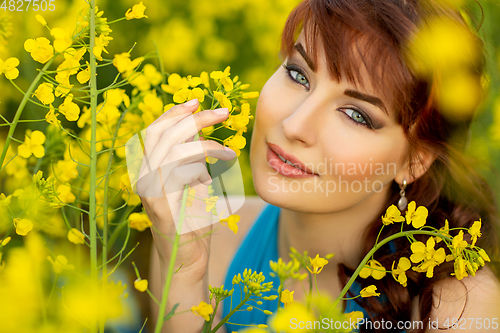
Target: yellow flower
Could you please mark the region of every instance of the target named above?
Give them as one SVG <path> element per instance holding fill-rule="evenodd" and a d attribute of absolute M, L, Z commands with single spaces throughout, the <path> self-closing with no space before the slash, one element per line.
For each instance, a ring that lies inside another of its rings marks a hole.
<path fill-rule="evenodd" d="M 16 68 L 19 64 L 20 63 L 18 59 L 14 57 L 10 57 L 4 62 L 1 58 L 0 61 L 0 74 L 4 73 L 6 78 L 10 80 L 13 80 L 17 78 L 19 74 L 19 70 Z"/>
<path fill-rule="evenodd" d="M 215 207 L 216 203 L 216 202 L 219 198 L 218 196 L 214 196 L 209 198 L 204 198 L 203 200 L 206 204 L 206 212 L 209 212 Z"/>
<path fill-rule="evenodd" d="M 231 112 L 232 110 L 232 104 L 231 102 L 225 94 L 221 92 L 216 92 L 218 91 L 214 92 L 214 96 L 218 101 L 219 103 L 222 108 L 228 108 L 228 111 Z"/>
<path fill-rule="evenodd" d="M 48 24 L 47 23 L 43 17 L 41 15 L 37 14 L 36 16 L 35 14 L 35 19 L 41 24 L 44 26 Z"/>
<path fill-rule="evenodd" d="M 74 121 L 78 120 L 80 112 L 80 108 L 79 107 L 76 103 L 72 102 L 73 98 L 73 94 L 69 94 L 65 99 L 63 103 L 59 106 L 59 111 L 65 116 L 68 121 Z"/>
<path fill-rule="evenodd" d="M 287 289 L 286 289 L 281 292 L 281 302 L 284 303 L 284 307 L 286 308 L 294 301 L 293 298 L 294 291 L 291 291 L 291 292 Z"/>
<path fill-rule="evenodd" d="M 141 213 L 131 213 L 129 217 L 129 224 L 130 228 L 135 229 L 139 231 L 143 231 L 147 228 L 152 226 L 152 223 L 147 214 Z"/>
<path fill-rule="evenodd" d="M 62 184 L 57 187 L 58 199 L 65 203 L 71 203 L 75 201 L 76 199 L 75 195 L 71 193 L 71 188 L 69 185 L 65 184 Z"/>
<path fill-rule="evenodd" d="M 226 119 L 223 123 L 225 127 L 238 132 L 242 133 L 247 131 L 247 126 L 249 122 L 249 117 L 241 114 L 237 114 L 239 115 L 230 115 L 227 120 Z"/>
<path fill-rule="evenodd" d="M 419 206 L 416 210 L 416 205 L 415 201 L 413 201 L 408 204 L 408 208 L 406 214 L 406 220 L 407 224 L 412 224 L 414 228 L 418 229 L 425 225 L 428 214 L 428 211 L 426 207 L 422 206 Z"/>
<path fill-rule="evenodd" d="M 189 83 L 187 79 L 182 77 L 178 74 L 177 73 L 173 73 L 169 75 L 168 80 L 167 79 L 168 84 L 162 84 L 161 87 L 164 91 L 173 95 L 174 94 L 178 91 L 184 88 L 188 88 L 189 87 Z"/>
<path fill-rule="evenodd" d="M 108 52 L 105 48 L 109 43 L 110 40 L 113 40 L 113 38 L 109 36 L 104 36 L 106 35 L 102 34 L 97 38 L 95 38 L 95 45 L 92 51 L 93 51 L 94 56 L 100 61 L 102 61 L 102 52 L 108 53 Z"/>
<path fill-rule="evenodd" d="M 246 138 L 240 135 L 234 135 L 224 140 L 224 145 L 235 151 L 235 152 L 238 157 L 241 153 L 241 151 L 240 150 L 244 148 L 246 144 Z"/>
<path fill-rule="evenodd" d="M 258 91 L 254 91 L 252 92 L 247 92 L 242 94 L 242 98 L 245 99 L 250 99 L 259 97 L 259 93 Z"/>
<path fill-rule="evenodd" d="M 34 60 L 43 64 L 50 60 L 53 57 L 54 51 L 53 47 L 50 45 L 50 41 L 44 37 L 39 37 L 35 39 L 29 39 L 25 41 L 24 45 L 24 49 L 29 52 L 31 56 Z"/>
<path fill-rule="evenodd" d="M 80 84 L 83 84 L 89 81 L 91 76 L 90 67 L 88 67 L 85 69 L 80 71 L 77 75 L 77 79 Z"/>
<path fill-rule="evenodd" d="M 45 117 L 46 121 L 50 124 L 60 127 L 60 122 L 56 116 L 60 114 L 58 112 L 56 115 L 55 110 L 51 103 L 50 108 Z"/>
<path fill-rule="evenodd" d="M 56 27 L 51 29 L 50 33 L 54 38 L 54 50 L 59 53 L 61 53 L 71 46 L 72 42 L 71 34 L 61 28 Z"/>
<path fill-rule="evenodd" d="M 380 293 L 376 293 L 377 287 L 374 285 L 370 285 L 370 286 L 363 288 L 360 292 L 361 297 L 365 298 L 368 297 L 376 296 L 380 296 Z"/>
<path fill-rule="evenodd" d="M 406 271 L 411 268 L 411 263 L 409 259 L 405 257 L 401 257 L 399 260 L 396 270 L 394 267 L 395 263 L 395 261 L 393 262 L 392 267 L 392 275 L 396 281 L 397 281 L 402 285 L 405 287 L 407 286 L 407 280 Z"/>
<path fill-rule="evenodd" d="M 223 224 L 223 222 L 226 222 L 229 229 L 233 231 L 235 235 L 236 233 L 237 235 L 238 229 L 237 223 L 240 221 L 240 216 L 235 214 L 233 214 L 226 218 L 220 220 L 220 223 Z"/>
<path fill-rule="evenodd" d="M 415 263 L 421 262 L 419 266 L 411 268 L 415 271 L 420 272 L 426 272 L 426 277 L 431 278 L 433 277 L 433 271 L 434 267 L 444 262 L 446 258 L 445 250 L 442 247 L 437 250 L 434 250 L 435 242 L 433 237 L 429 237 L 425 245 L 421 242 L 415 242 L 411 244 L 410 248 L 413 253 L 410 257 L 410 260 Z"/>
<path fill-rule="evenodd" d="M 270 326 L 277 332 L 296 333 L 305 333 L 311 331 L 304 326 L 306 325 L 301 325 L 297 327 L 293 327 L 289 324 L 293 321 L 305 323 L 309 322 L 313 322 L 315 319 L 313 315 L 304 305 L 299 302 L 293 302 L 283 311 L 279 311 L 274 318 L 272 318 L 270 322 Z"/>
<path fill-rule="evenodd" d="M 163 74 L 158 71 L 154 65 L 150 64 L 146 64 L 143 68 L 143 72 L 144 76 L 148 79 L 151 84 L 151 85 L 156 86 L 160 84 L 163 80 Z"/>
<path fill-rule="evenodd" d="M 127 20 L 144 18 L 148 18 L 145 14 L 144 16 L 144 12 L 146 8 L 143 4 L 142 0 L 139 4 L 135 4 L 132 8 L 129 8 L 125 14 L 125 16 Z"/>
<path fill-rule="evenodd" d="M 490 262 L 491 260 L 487 254 L 484 249 L 480 249 L 478 253 L 483 260 L 486 261 Z"/>
<path fill-rule="evenodd" d="M 208 73 L 205 71 L 204 71 L 200 74 L 200 78 L 203 84 L 206 88 L 210 88 L 209 77 Z"/>
<path fill-rule="evenodd" d="M 48 261 L 52 264 L 54 272 L 57 274 L 59 274 L 65 270 L 63 269 L 74 270 L 74 265 L 69 265 L 68 263 L 68 259 L 63 255 L 58 255 L 54 261 L 53 258 L 49 256 L 47 257 Z"/>
<path fill-rule="evenodd" d="M 453 236 L 452 244 L 452 248 L 458 257 L 465 247 L 467 247 L 468 243 L 467 242 L 463 240 L 463 230 L 460 230 L 458 234 L 454 237 Z"/>
<path fill-rule="evenodd" d="M 230 76 L 230 66 L 227 66 L 224 72 L 220 71 L 215 71 L 211 72 L 210 76 L 216 83 L 220 82 L 224 87 L 225 91 L 228 92 L 233 90 L 233 82 L 229 76 Z"/>
<path fill-rule="evenodd" d="M 43 146 L 46 139 L 45 135 L 40 131 L 36 130 L 31 133 L 31 136 L 25 135 L 25 139 L 24 143 L 18 146 L 18 154 L 22 157 L 28 159 L 32 154 L 39 159 L 45 155 L 45 150 Z"/>
<path fill-rule="evenodd" d="M 472 242 L 471 246 L 475 246 L 475 244 L 477 240 L 477 238 L 482 236 L 481 231 L 480 233 L 481 225 L 481 218 L 479 221 L 475 221 L 472 226 L 473 227 L 469 228 L 468 232 L 472 237 Z"/>
<path fill-rule="evenodd" d="M 70 79 L 70 74 L 67 72 L 59 72 L 55 77 L 56 81 L 59 83 L 55 90 L 54 94 L 57 97 L 64 95 L 68 95 L 74 85 L 70 84 L 69 77 Z"/>
<path fill-rule="evenodd" d="M 309 267 L 306 268 L 312 273 L 315 274 L 319 274 L 322 270 L 325 265 L 328 264 L 328 260 L 319 257 L 319 255 L 318 253 L 314 259 L 313 259 L 310 257 L 309 257 L 311 265 L 313 269 L 314 270 L 309 269 Z"/>
<path fill-rule="evenodd" d="M 191 309 L 194 314 L 203 317 L 206 321 L 210 321 L 210 314 L 214 313 L 213 312 L 213 309 L 211 305 L 201 301 L 198 306 L 192 306 Z"/>
<path fill-rule="evenodd" d="M 130 54 L 128 52 L 124 52 L 119 54 L 115 54 L 113 61 L 113 65 L 117 68 L 120 73 L 122 73 L 134 70 L 144 59 L 145 58 L 141 57 L 137 58 L 132 61 L 130 58 Z"/>
<path fill-rule="evenodd" d="M 16 229 L 16 233 L 19 235 L 24 236 L 28 234 L 33 228 L 33 224 L 32 221 L 28 220 L 28 219 L 14 218 L 14 225 Z"/>
<path fill-rule="evenodd" d="M 437 231 L 441 234 L 445 236 L 450 237 L 449 230 L 449 223 L 447 219 L 446 218 L 444 227 L 441 228 Z M 436 236 L 435 239 L 436 243 L 438 243 L 442 241 L 442 238 L 438 236 Z"/>
<path fill-rule="evenodd" d="M 386 213 L 383 217 L 382 215 L 382 221 L 384 225 L 388 225 L 393 223 L 394 222 L 403 222 L 405 218 L 401 216 L 401 213 L 397 207 L 394 204 L 387 208 Z"/>
<path fill-rule="evenodd" d="M 456 259 L 454 265 L 454 274 L 452 272 L 452 276 L 453 275 L 455 275 L 458 280 L 460 280 L 468 276 L 468 273 L 466 271 L 466 267 L 465 269 L 466 261 L 462 258 L 460 257 Z"/>
<path fill-rule="evenodd" d="M 386 274 L 385 267 L 380 264 L 381 263 L 376 260 L 373 259 L 368 261 L 367 265 L 360 271 L 359 275 L 361 278 L 365 278 L 365 279 L 371 276 L 375 279 L 378 280 L 382 279 Z"/>
<path fill-rule="evenodd" d="M 45 105 L 51 104 L 55 99 L 53 92 L 53 84 L 49 83 L 42 83 L 37 88 L 32 96 L 35 96 Z"/>
<path fill-rule="evenodd" d="M 141 292 L 145 292 L 148 288 L 148 280 L 146 279 L 136 279 L 134 282 L 134 288 L 139 291 Z"/>
<path fill-rule="evenodd" d="M 186 101 L 191 100 L 197 98 L 201 104 L 204 100 L 205 94 L 203 90 L 202 89 L 197 87 L 192 89 L 187 88 L 183 88 L 173 94 L 173 101 L 176 103 L 183 103 Z"/>
<path fill-rule="evenodd" d="M 77 229 L 75 228 L 69 229 L 67 237 L 70 242 L 76 244 L 84 244 L 85 235 Z"/>
<path fill-rule="evenodd" d="M 194 201 L 196 190 L 194 188 L 190 188 L 188 191 L 188 194 L 186 202 L 186 207 L 191 207 Z"/>

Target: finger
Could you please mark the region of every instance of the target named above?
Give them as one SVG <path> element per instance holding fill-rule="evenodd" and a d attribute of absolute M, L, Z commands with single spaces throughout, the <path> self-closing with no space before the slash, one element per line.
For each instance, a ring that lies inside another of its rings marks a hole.
<path fill-rule="evenodd" d="M 173 126 L 182 120 L 189 116 L 198 109 L 198 101 L 199 100 L 195 99 L 188 102 L 174 106 L 169 110 L 163 114 L 151 124 L 148 127 L 145 132 L 144 145 L 145 154 L 149 154 L 154 148 L 165 130 Z"/>
<path fill-rule="evenodd" d="M 228 117 L 228 108 L 222 108 L 220 109 L 202 111 L 186 118 L 182 120 L 177 124 L 165 130 L 158 141 L 158 145 L 161 144 L 161 151 L 167 152 L 175 145 L 184 142 L 188 139 L 196 134 L 201 129 L 221 122 Z"/>
<path fill-rule="evenodd" d="M 192 156 L 199 160 L 201 154 L 201 156 L 207 157 L 211 151 L 210 156 L 225 160 L 229 160 L 235 157 L 236 155 L 232 149 L 228 148 L 213 140 L 207 140 L 205 141 L 196 141 L 178 144 L 168 149 L 169 143 L 165 142 L 159 143 L 153 152 L 149 160 L 150 167 L 153 169 L 165 164 L 174 163 L 178 161 L 183 162 L 183 164 L 188 163 L 185 160 Z"/>

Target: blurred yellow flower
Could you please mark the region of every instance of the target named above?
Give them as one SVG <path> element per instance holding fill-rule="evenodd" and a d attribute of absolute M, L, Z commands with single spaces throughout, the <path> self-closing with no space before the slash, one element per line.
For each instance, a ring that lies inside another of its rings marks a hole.
<path fill-rule="evenodd" d="M 388 225 L 393 223 L 396 222 L 402 222 L 405 220 L 398 208 L 393 204 L 389 207 L 388 207 L 384 216 L 382 216 L 382 222 L 384 225 Z"/>
<path fill-rule="evenodd" d="M 141 292 L 145 292 L 148 288 L 148 280 L 146 279 L 136 279 L 134 282 L 134 288 L 139 291 Z"/>
<path fill-rule="evenodd" d="M 209 76 L 207 72 L 205 71 L 204 71 L 200 74 L 200 78 L 202 82 L 202 83 L 206 88 L 210 88 Z"/>
<path fill-rule="evenodd" d="M 80 112 L 80 109 L 78 105 L 72 101 L 73 99 L 73 95 L 69 94 L 65 99 L 63 103 L 59 106 L 59 111 L 65 116 L 68 121 L 74 121 L 78 120 Z"/>
<path fill-rule="evenodd" d="M 129 217 L 129 224 L 130 228 L 135 229 L 139 231 L 143 231 L 147 228 L 152 226 L 152 223 L 147 214 L 143 213 L 131 213 Z"/>
<path fill-rule="evenodd" d="M 143 68 L 143 72 L 144 76 L 148 79 L 151 84 L 151 85 L 156 86 L 160 84 L 163 80 L 163 74 L 158 71 L 154 65 L 150 64 L 145 64 Z"/>
<path fill-rule="evenodd" d="M 415 201 L 413 201 L 408 204 L 408 206 L 406 214 L 406 220 L 407 224 L 412 224 L 414 228 L 418 229 L 425 225 L 428 214 L 428 212 L 427 208 L 423 206 L 419 206 L 417 209 Z"/>
<path fill-rule="evenodd" d="M 227 227 L 236 234 L 237 234 L 238 230 L 238 226 L 237 224 L 240 220 L 240 216 L 235 214 L 233 214 L 226 218 L 220 220 L 221 225 L 222 224 L 224 223 L 222 222 L 227 223 Z"/>
<path fill-rule="evenodd" d="M 32 221 L 28 220 L 28 219 L 14 218 L 14 225 L 16 229 L 16 233 L 19 235 L 24 236 L 28 234 L 33 228 L 33 224 Z"/>
<path fill-rule="evenodd" d="M 381 296 L 379 295 L 381 294 L 376 292 L 377 288 L 375 285 L 370 285 L 370 286 L 363 288 L 360 292 L 361 297 L 366 298 L 366 297 Z"/>
<path fill-rule="evenodd" d="M 35 14 L 35 19 L 41 24 L 44 26 L 48 24 L 47 23 L 46 21 L 41 15 L 37 14 L 36 16 Z"/>
<path fill-rule="evenodd" d="M 9 237 L 7 237 L 1 242 L 1 246 L 5 246 L 10 242 L 11 238 L 10 235 Z"/>
<path fill-rule="evenodd" d="M 475 221 L 471 227 L 472 228 L 469 228 L 468 232 L 472 237 L 472 241 L 471 246 L 475 246 L 475 244 L 477 240 L 477 238 L 482 236 L 481 231 L 480 233 L 481 225 L 481 218 L 479 221 Z"/>
<path fill-rule="evenodd" d="M 296 333 L 300 333 L 311 332 L 305 325 L 301 325 L 297 327 L 293 327 L 289 324 L 294 321 L 299 322 L 306 323 L 310 322 L 312 323 L 315 319 L 311 312 L 302 304 L 298 302 L 293 302 L 283 311 L 279 311 L 274 318 L 270 319 L 270 324 L 271 328 L 277 332 Z"/>
<path fill-rule="evenodd" d="M 43 64 L 49 61 L 53 57 L 54 51 L 53 47 L 50 45 L 50 41 L 44 37 L 39 37 L 35 39 L 29 39 L 25 41 L 24 45 L 24 49 L 29 52 L 31 56 L 34 60 Z"/>
<path fill-rule="evenodd" d="M 77 229 L 75 228 L 73 228 L 68 231 L 67 237 L 70 242 L 76 244 L 84 244 L 85 235 Z"/>
<path fill-rule="evenodd" d="M 191 307 L 191 311 L 196 315 L 203 317 L 206 321 L 210 321 L 210 314 L 214 313 L 213 312 L 213 309 L 211 305 L 201 301 L 198 306 L 193 306 Z"/>
<path fill-rule="evenodd" d="M 73 203 L 76 199 L 75 195 L 72 193 L 71 192 L 71 187 L 67 184 L 62 184 L 57 187 L 58 199 L 65 203 Z"/>
<path fill-rule="evenodd" d="M 16 79 L 17 78 L 19 74 L 19 70 L 16 68 L 19 64 L 20 63 L 18 59 L 14 57 L 10 57 L 4 62 L 1 58 L 0 61 L 0 74 L 4 73 L 6 78 L 12 80 Z"/>
<path fill-rule="evenodd" d="M 144 18 L 148 18 L 145 14 L 144 16 L 144 12 L 146 8 L 143 4 L 142 0 L 139 4 L 135 4 L 132 8 L 129 8 L 125 14 L 125 16 L 127 20 Z"/>
<path fill-rule="evenodd" d="M 68 264 L 68 259 L 63 255 L 57 255 L 56 259 L 55 260 L 50 256 L 47 257 L 48 261 L 52 264 L 54 272 L 58 274 L 62 273 L 65 269 L 70 270 L 74 270 L 76 266 Z"/>
<path fill-rule="evenodd" d="M 372 259 L 367 262 L 367 266 L 366 264 L 362 269 L 359 274 L 360 277 L 365 279 L 371 276 L 375 279 L 378 280 L 382 279 L 386 274 L 385 267 L 382 265 L 376 260 Z"/>
<path fill-rule="evenodd" d="M 67 31 L 61 28 L 56 27 L 51 29 L 50 33 L 54 38 L 54 50 L 59 53 L 61 53 L 71 46 L 72 42 L 71 34 Z"/>
<path fill-rule="evenodd" d="M 319 274 L 322 270 L 327 263 L 328 265 L 328 260 L 319 257 L 319 255 L 318 253 L 314 259 L 313 259 L 310 257 L 309 256 L 311 267 L 312 265 L 313 270 L 312 270 L 308 267 L 306 267 L 309 271 L 310 272 L 314 274 Z"/>
<path fill-rule="evenodd" d="M 186 207 L 191 207 L 194 201 L 196 190 L 193 188 L 189 188 L 188 192 L 188 196 L 186 202 Z"/>
<path fill-rule="evenodd" d="M 253 91 L 255 92 L 247 92 L 242 94 L 242 98 L 245 99 L 251 99 L 259 97 L 259 92 L 257 91 Z"/>
<path fill-rule="evenodd" d="M 217 201 L 219 198 L 218 196 L 213 196 L 209 198 L 204 198 L 203 201 L 205 202 L 206 206 L 206 212 L 210 212 L 215 206 Z"/>
<path fill-rule="evenodd" d="M 45 105 L 47 105 L 53 103 L 55 99 L 53 92 L 53 84 L 45 82 L 40 84 L 33 94 L 33 96 L 35 96 Z"/>
<path fill-rule="evenodd" d="M 294 301 L 293 297 L 294 291 L 291 291 L 291 292 L 287 289 L 286 289 L 281 292 L 281 302 L 284 303 L 284 307 L 286 308 Z"/>
<path fill-rule="evenodd" d="M 29 129 L 25 135 L 25 139 L 24 143 L 18 146 L 18 153 L 21 157 L 25 158 L 29 158 L 32 154 L 39 159 L 45 155 L 45 149 L 43 145 L 46 139 L 45 135 L 41 131 L 35 130 L 29 136 Z"/>

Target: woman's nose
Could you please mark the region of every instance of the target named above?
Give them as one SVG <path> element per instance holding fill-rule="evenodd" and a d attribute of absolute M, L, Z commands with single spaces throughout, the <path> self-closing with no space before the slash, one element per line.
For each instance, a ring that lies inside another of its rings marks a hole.
<path fill-rule="evenodd" d="M 308 146 L 314 145 L 319 132 L 321 128 L 321 112 L 319 112 L 319 103 L 315 102 L 309 98 L 293 106 L 290 113 L 282 122 L 282 128 L 286 138 L 291 141 L 300 141 L 303 145 Z"/>

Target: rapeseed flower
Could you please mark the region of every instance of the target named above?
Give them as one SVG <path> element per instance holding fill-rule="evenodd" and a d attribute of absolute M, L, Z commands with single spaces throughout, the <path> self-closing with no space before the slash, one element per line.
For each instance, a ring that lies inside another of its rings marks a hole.
<path fill-rule="evenodd" d="M 16 232 L 18 235 L 25 236 L 33 229 L 33 223 L 32 221 L 28 219 L 14 218 L 14 225 L 16 229 Z"/>
<path fill-rule="evenodd" d="M 204 198 L 203 201 L 205 202 L 206 206 L 206 212 L 210 212 L 215 206 L 217 201 L 219 198 L 218 196 L 213 196 L 209 198 Z"/>
<path fill-rule="evenodd" d="M 415 201 L 413 201 L 408 204 L 408 208 L 406 214 L 406 220 L 407 224 L 412 224 L 414 228 L 418 229 L 425 225 L 428 214 L 428 212 L 427 208 L 423 206 L 419 206 L 417 209 Z"/>
<path fill-rule="evenodd" d="M 410 260 L 415 263 L 421 262 L 419 266 L 411 268 L 415 271 L 420 272 L 426 272 L 426 277 L 431 278 L 433 277 L 433 273 L 434 267 L 444 262 L 446 258 L 445 250 L 442 247 L 437 250 L 434 250 L 435 242 L 433 237 L 429 237 L 425 245 L 421 242 L 415 242 L 411 244 L 410 248 L 413 253 L 410 257 Z"/>
<path fill-rule="evenodd" d="M 232 110 L 232 104 L 227 95 L 221 92 L 216 91 L 215 93 L 214 91 L 214 96 L 217 100 L 222 108 L 228 108 L 228 111 L 231 112 Z"/>
<path fill-rule="evenodd" d="M 173 101 L 176 103 L 183 103 L 186 101 L 194 99 L 198 99 L 201 104 L 204 101 L 205 95 L 204 91 L 200 88 L 197 87 L 192 89 L 187 88 L 183 88 L 174 93 L 173 97 Z"/>
<path fill-rule="evenodd" d="M 60 201 L 67 204 L 68 203 L 73 203 L 76 199 L 75 195 L 71 192 L 71 188 L 69 184 L 62 184 L 57 187 L 56 193 L 57 192 L 58 193 L 58 197 Z"/>
<path fill-rule="evenodd" d="M 240 220 L 240 216 L 238 215 L 233 214 L 226 218 L 220 220 L 221 225 L 222 224 L 224 223 L 222 222 L 227 223 L 227 227 L 236 234 L 237 234 L 238 230 L 238 226 L 237 224 Z"/>
<path fill-rule="evenodd" d="M 214 313 L 213 312 L 213 309 L 211 305 L 201 301 L 198 306 L 193 306 L 191 307 L 191 311 L 196 315 L 203 317 L 206 321 L 210 321 L 210 314 Z"/>
<path fill-rule="evenodd" d="M 193 188 L 189 188 L 188 193 L 188 195 L 186 201 L 186 207 L 191 207 L 194 201 L 196 191 L 197 190 Z"/>
<path fill-rule="evenodd" d="M 45 155 L 45 149 L 43 145 L 46 139 L 45 135 L 40 131 L 36 130 L 30 133 L 29 129 L 25 135 L 25 139 L 24 143 L 18 146 L 18 154 L 22 157 L 28 159 L 32 154 L 39 159 Z"/>
<path fill-rule="evenodd" d="M 24 49 L 29 52 L 31 56 L 34 60 L 43 64 L 47 62 L 52 58 L 54 54 L 54 50 L 50 43 L 48 39 L 44 37 L 39 37 L 35 39 L 29 39 L 25 41 L 24 45 Z"/>
<path fill-rule="evenodd" d="M 85 235 L 77 229 L 75 228 L 73 228 L 68 231 L 67 237 L 70 242 L 74 244 L 83 244 L 85 243 L 84 238 L 85 240 Z"/>
<path fill-rule="evenodd" d="M 41 24 L 44 26 L 48 25 L 47 24 L 46 20 L 40 15 L 38 13 L 36 16 L 35 14 L 35 19 Z"/>
<path fill-rule="evenodd" d="M 55 110 L 51 103 L 50 106 L 50 108 L 46 115 L 45 114 L 45 118 L 48 123 L 58 127 L 60 127 L 60 122 L 57 117 L 59 114 L 60 113 L 55 113 Z"/>
<path fill-rule="evenodd" d="M 141 279 L 139 278 L 134 281 L 134 288 L 139 291 L 141 292 L 145 292 L 148 288 L 148 280 L 146 279 Z"/>
<path fill-rule="evenodd" d="M 124 52 L 119 54 L 115 54 L 113 61 L 113 64 L 117 69 L 120 73 L 128 72 L 134 70 L 144 59 L 144 57 L 140 57 L 133 60 L 133 62 L 130 58 L 130 54 L 128 52 Z"/>
<path fill-rule="evenodd" d="M 171 73 L 173 74 L 170 74 L 167 80 L 167 84 L 162 84 L 161 87 L 164 91 L 173 95 L 174 94 L 178 91 L 184 88 L 188 88 L 190 86 L 188 81 L 187 78 L 183 77 L 176 73 Z"/>
<path fill-rule="evenodd" d="M 293 302 L 283 311 L 279 311 L 274 318 L 271 319 L 270 324 L 271 328 L 277 332 L 296 333 L 301 333 L 310 332 L 310 330 L 303 325 L 297 327 L 293 327 L 289 324 L 294 320 L 304 323 L 311 323 L 316 319 L 313 315 L 304 305 L 298 302 Z"/>
<path fill-rule="evenodd" d="M 438 233 L 442 234 L 443 236 L 450 237 L 449 230 L 449 223 L 447 219 L 446 218 L 444 227 L 440 228 L 438 231 Z M 442 241 L 442 238 L 438 236 L 436 236 L 435 239 L 436 243 L 438 243 Z"/>
<path fill-rule="evenodd" d="M 94 55 L 99 61 L 103 61 L 102 54 L 103 50 L 107 55 L 109 53 L 108 52 L 105 48 L 109 43 L 110 40 L 113 40 L 113 38 L 105 35 L 104 34 L 100 34 L 100 36 L 96 38 L 95 39 L 95 45 L 92 51 Z"/>
<path fill-rule="evenodd" d="M 404 287 L 408 286 L 407 285 L 407 280 L 406 271 L 411 268 L 411 263 L 409 259 L 405 257 L 401 257 L 396 268 L 394 268 L 395 262 L 393 262 L 392 267 L 392 275 L 396 281 L 397 281 Z"/>
<path fill-rule="evenodd" d="M 245 148 L 246 142 L 246 138 L 241 135 L 234 135 L 229 137 L 224 140 L 224 145 L 235 151 L 235 152 L 238 157 L 241 153 L 241 149 Z"/>
<path fill-rule="evenodd" d="M 482 235 L 480 231 L 481 227 L 481 218 L 479 221 L 475 221 L 472 226 L 473 227 L 469 228 L 468 232 L 472 237 L 472 241 L 471 246 L 474 247 L 478 237 L 481 237 Z"/>
<path fill-rule="evenodd" d="M 47 105 L 53 103 L 55 99 L 53 92 L 53 84 L 45 82 L 40 84 L 33 94 L 33 96 L 35 96 L 45 105 Z"/>
<path fill-rule="evenodd" d="M 139 4 L 135 4 L 132 8 L 129 8 L 125 14 L 125 16 L 127 20 L 144 18 L 148 18 L 144 13 L 146 6 L 144 6 L 142 0 Z"/>
<path fill-rule="evenodd" d="M 87 62 L 87 68 L 78 72 L 77 77 L 78 82 L 81 84 L 83 84 L 89 81 L 91 76 L 91 72 Z"/>
<path fill-rule="evenodd" d="M 78 105 L 72 101 L 73 99 L 73 95 L 69 94 L 65 99 L 63 103 L 59 106 L 59 111 L 65 116 L 68 121 L 74 121 L 78 120 L 80 112 L 80 109 Z"/>
<path fill-rule="evenodd" d="M 381 296 L 379 295 L 381 294 L 376 292 L 377 288 L 375 285 L 370 285 L 370 286 L 363 288 L 360 292 L 360 296 L 364 298 L 376 296 Z"/>
<path fill-rule="evenodd" d="M 389 207 L 388 207 L 384 216 L 382 216 L 382 222 L 384 225 L 388 225 L 393 223 L 396 222 L 402 222 L 405 220 L 398 208 L 393 204 Z"/>
<path fill-rule="evenodd" d="M 215 71 L 211 72 L 210 76 L 215 82 L 216 83 L 220 82 L 223 86 L 226 92 L 228 92 L 232 91 L 234 86 L 232 81 L 230 77 L 230 66 L 227 66 L 223 72 L 221 71 Z"/>
<path fill-rule="evenodd" d="M 281 292 L 281 297 L 280 299 L 283 304 L 284 302 L 284 307 L 286 308 L 294 301 L 293 297 L 294 291 L 291 291 L 291 292 L 287 289 L 286 289 Z"/>
<path fill-rule="evenodd" d="M 129 224 L 130 228 L 135 229 L 142 232 L 143 231 L 148 228 L 152 226 L 152 223 L 147 214 L 143 213 L 131 213 L 129 217 Z"/>
<path fill-rule="evenodd" d="M 328 260 L 319 257 L 319 255 L 318 253 L 314 259 L 313 259 L 309 257 L 311 266 L 312 266 L 312 271 L 308 266 L 307 269 L 313 274 L 319 274 L 322 270 L 327 263 L 328 265 Z"/>
<path fill-rule="evenodd" d="M 68 263 L 68 259 L 63 255 L 57 255 L 55 260 L 50 256 L 47 257 L 48 261 L 52 264 L 54 272 L 58 274 L 62 273 L 65 269 L 68 270 L 74 270 L 76 266 L 69 264 Z"/>
<path fill-rule="evenodd" d="M 5 74 L 5 77 L 10 80 L 13 80 L 17 78 L 19 74 L 19 70 L 16 68 L 19 64 L 20 63 L 18 59 L 14 57 L 10 57 L 4 62 L 1 58 L 0 61 L 0 74 Z"/>
<path fill-rule="evenodd" d="M 245 99 L 251 99 L 259 97 L 259 93 L 258 91 L 254 91 L 252 92 L 247 92 L 242 94 L 242 98 Z"/>
<path fill-rule="evenodd" d="M 372 259 L 367 262 L 367 263 L 360 272 L 359 275 L 361 278 L 365 278 L 365 279 L 371 276 L 375 279 L 379 280 L 386 276 L 386 272 L 384 266 L 380 264 L 381 263 L 376 260 Z"/>
<path fill-rule="evenodd" d="M 50 33 L 54 38 L 54 50 L 59 53 L 61 53 L 71 46 L 72 42 L 72 38 L 70 33 L 67 31 L 61 28 L 56 27 L 51 29 Z"/>

